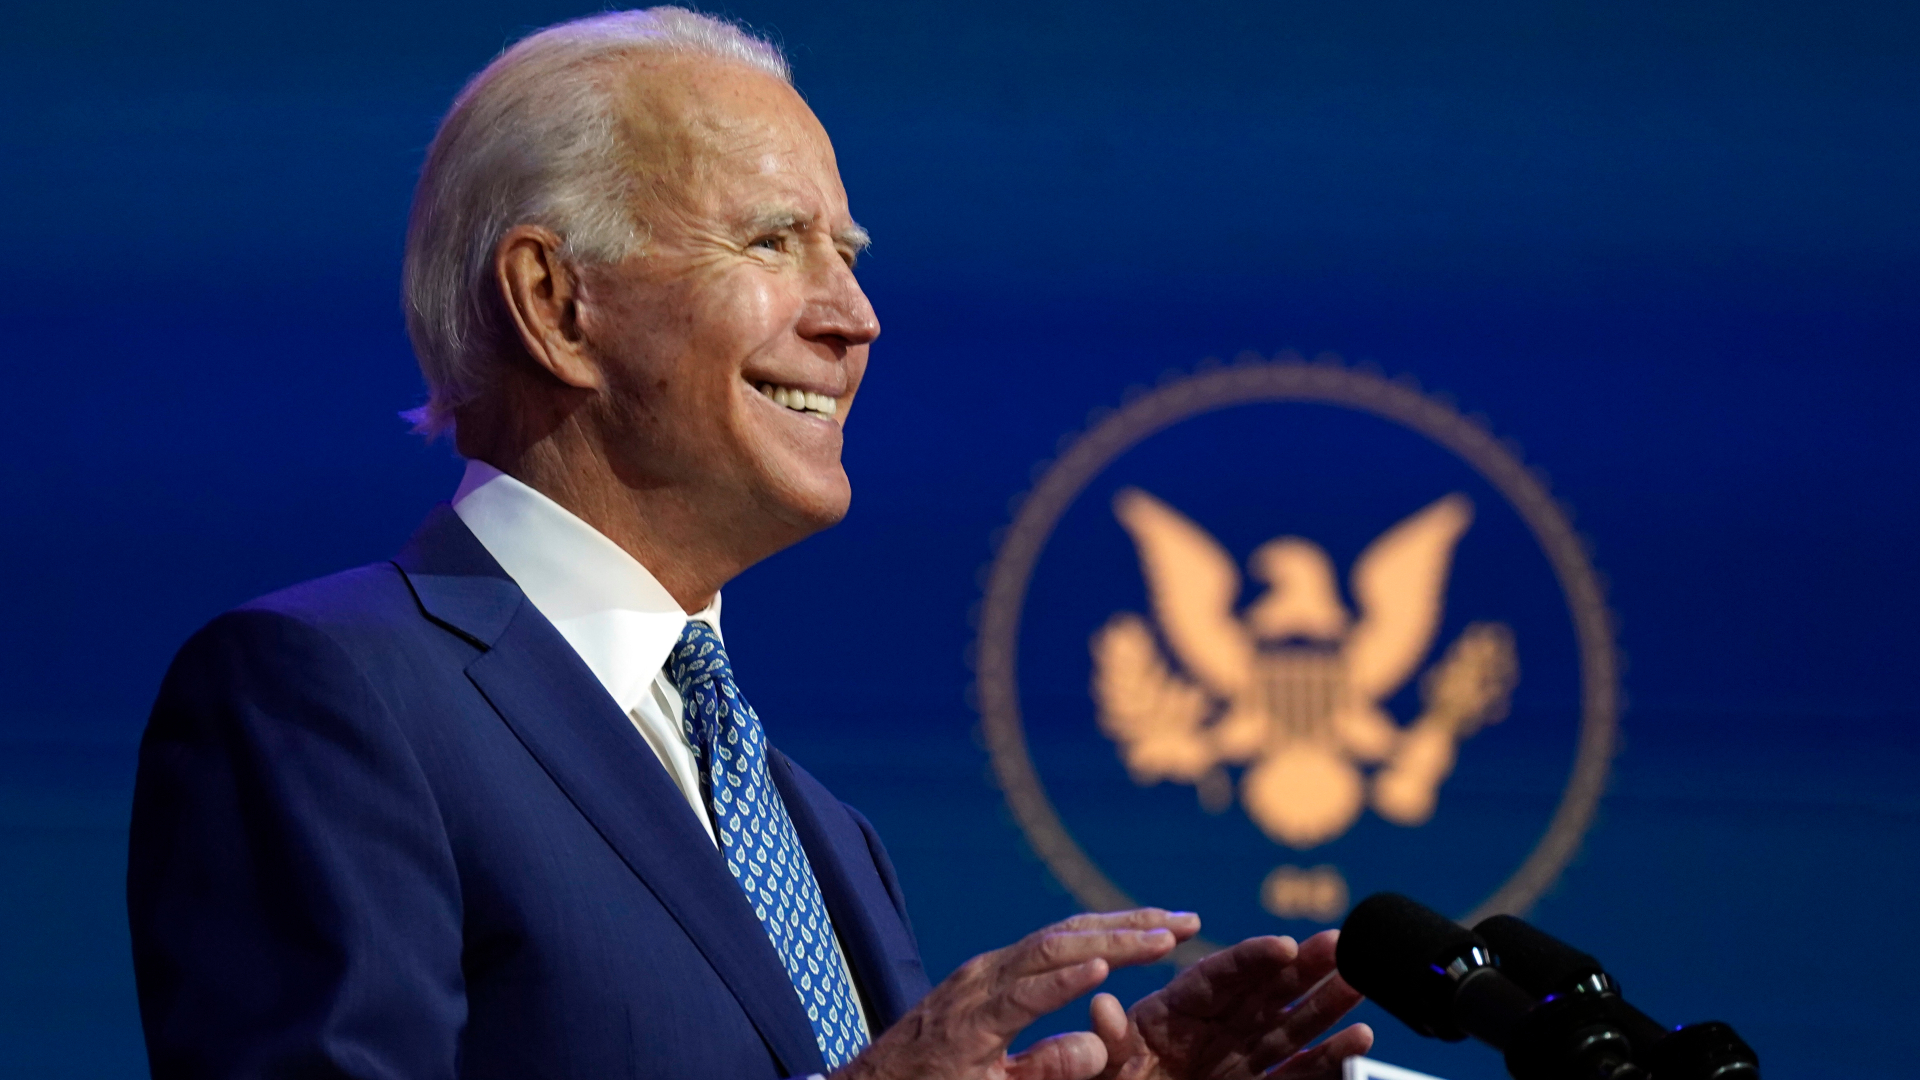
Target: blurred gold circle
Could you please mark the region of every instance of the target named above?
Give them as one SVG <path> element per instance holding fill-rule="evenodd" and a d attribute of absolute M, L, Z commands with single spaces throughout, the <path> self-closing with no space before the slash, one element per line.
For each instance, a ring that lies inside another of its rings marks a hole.
<path fill-rule="evenodd" d="M 1523 914 L 1562 872 L 1589 827 L 1607 776 L 1615 740 L 1620 691 L 1612 622 L 1597 573 L 1568 516 L 1540 478 L 1483 426 L 1411 384 L 1344 367 L 1330 357 L 1309 364 L 1291 353 L 1269 362 L 1255 358 L 1181 378 L 1139 396 L 1094 424 L 1049 465 L 1020 503 L 991 563 L 981 608 L 975 657 L 977 703 L 995 774 L 1021 830 L 1057 880 L 1089 911 L 1136 907 L 1135 901 L 1108 878 L 1069 834 L 1044 790 L 1027 750 L 1018 696 L 1017 659 L 1021 615 L 1033 570 L 1059 520 L 1084 490 L 1117 457 L 1151 435 L 1204 413 L 1237 405 L 1265 402 L 1304 402 L 1342 406 L 1379 417 L 1421 434 L 1459 457 L 1500 493 L 1521 517 L 1548 558 L 1570 609 L 1580 658 L 1581 710 L 1578 750 L 1567 785 L 1547 829 L 1517 871 L 1461 921 L 1471 924 L 1496 913 Z M 1176 952 L 1175 961 L 1189 964 L 1217 947 L 1199 938 Z"/>

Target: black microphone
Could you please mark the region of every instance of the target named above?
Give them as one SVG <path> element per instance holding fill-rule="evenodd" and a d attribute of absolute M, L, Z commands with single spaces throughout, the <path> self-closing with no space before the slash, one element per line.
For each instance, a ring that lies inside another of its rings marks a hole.
<path fill-rule="evenodd" d="M 1336 950 L 1336 963 L 1343 979 L 1420 1034 L 1455 1042 L 1470 1034 L 1503 1052 L 1509 1073 L 1518 1080 L 1645 1080 L 1647 1073 L 1634 1062 L 1631 1042 L 1605 1014 L 1599 998 L 1568 997 L 1545 1002 L 1495 967 L 1495 950 L 1478 934 L 1403 896 L 1383 892 L 1363 900 L 1346 918 Z"/>
<path fill-rule="evenodd" d="M 1671 1030 L 1624 1001 L 1617 983 L 1597 959 L 1553 937 L 1514 916 L 1505 914 L 1488 917 L 1473 928 L 1494 950 L 1500 970 L 1528 992 L 1544 999 L 1576 994 L 1612 997 L 1618 1004 L 1616 1011 L 1624 1031 L 1638 1052 L 1644 1052 L 1671 1034 Z"/>
<path fill-rule="evenodd" d="M 1629 1040 L 1635 1060 L 1649 1068 L 1656 1080 L 1759 1080 L 1758 1056 L 1727 1024 L 1712 1021 L 1670 1030 L 1624 1000 L 1616 982 L 1595 958 L 1511 915 L 1496 915 L 1480 922 L 1473 930 L 1494 950 L 1500 970 L 1524 990 L 1544 999 L 1586 998 L 1600 1003 L 1599 1008 Z"/>
<path fill-rule="evenodd" d="M 1382 892 L 1363 900 L 1347 915 L 1336 948 L 1336 964 L 1344 980 L 1418 1033 L 1456 1043 L 1470 1034 L 1504 1049 L 1514 1024 L 1537 1004 L 1537 999 L 1501 974 L 1494 966 L 1493 952 L 1477 934 L 1406 897 Z"/>

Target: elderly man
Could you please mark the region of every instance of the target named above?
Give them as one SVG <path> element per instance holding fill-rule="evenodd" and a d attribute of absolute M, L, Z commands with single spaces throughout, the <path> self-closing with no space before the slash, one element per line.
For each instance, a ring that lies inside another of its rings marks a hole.
<path fill-rule="evenodd" d="M 746 567 L 841 519 L 849 503 L 841 434 L 880 326 L 851 269 L 867 238 L 850 216 L 831 146 L 772 48 L 725 23 L 666 7 L 587 19 L 534 34 L 497 59 L 460 95 L 427 156 L 410 227 L 405 277 L 410 327 L 431 395 L 415 420 L 426 433 L 451 432 L 470 465 L 459 489 L 395 560 L 288 589 L 220 617 L 186 644 L 165 681 L 141 751 L 128 894 L 142 1011 L 154 1075 L 169 1078 L 767 1078 L 825 1073 L 844 1078 L 1146 1078 L 1328 1075 L 1371 1039 L 1361 1026 L 1303 1050 L 1358 999 L 1332 972 L 1331 940 L 1252 939 L 1197 965 L 1130 1009 L 1096 996 L 1089 1030 L 1007 1053 L 1032 1020 L 1097 987 L 1112 966 L 1159 961 L 1199 927 L 1193 915 L 1152 910 L 1077 916 L 973 961 L 930 990 L 892 868 L 872 827 L 768 743 L 721 644 L 719 590 Z"/>

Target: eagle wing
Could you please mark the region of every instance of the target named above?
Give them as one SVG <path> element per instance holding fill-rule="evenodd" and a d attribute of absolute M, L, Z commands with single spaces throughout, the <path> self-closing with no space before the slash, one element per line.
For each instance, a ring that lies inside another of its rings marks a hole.
<path fill-rule="evenodd" d="M 1349 685 L 1363 700 L 1378 701 L 1400 689 L 1429 650 L 1440 621 L 1453 551 L 1474 517 L 1472 504 L 1465 495 L 1453 492 L 1401 521 L 1371 543 L 1356 561 L 1351 580 L 1353 595 L 1363 617 L 1351 632 L 1346 651 Z"/>
<path fill-rule="evenodd" d="M 1114 616 L 1090 641 L 1094 663 L 1092 686 L 1101 729 L 1115 741 L 1133 779 L 1144 786 L 1166 778 L 1192 784 L 1216 764 L 1218 757 L 1202 727 L 1214 706 L 1202 688 L 1168 670 L 1151 630 L 1139 615 L 1124 613 Z"/>
<path fill-rule="evenodd" d="M 1128 487 L 1115 495 L 1114 512 L 1135 543 L 1156 621 L 1183 666 L 1221 696 L 1232 698 L 1248 685 L 1254 669 L 1254 643 L 1233 610 L 1241 590 L 1241 577 L 1231 557 L 1211 536 L 1187 518 L 1146 492 Z"/>

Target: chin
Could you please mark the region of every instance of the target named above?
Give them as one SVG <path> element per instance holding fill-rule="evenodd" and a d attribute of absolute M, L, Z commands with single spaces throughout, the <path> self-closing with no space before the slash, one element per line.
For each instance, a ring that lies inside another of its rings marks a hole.
<path fill-rule="evenodd" d="M 815 532 L 838 524 L 844 519 L 848 512 L 851 500 L 850 488 L 843 484 L 832 496 L 810 503 L 807 509 L 807 521 Z"/>
<path fill-rule="evenodd" d="M 850 485 L 843 471 L 835 469 L 833 476 L 813 478 L 806 484 L 778 484 L 771 500 L 781 518 L 808 535 L 838 524 L 847 514 L 851 499 Z"/>

